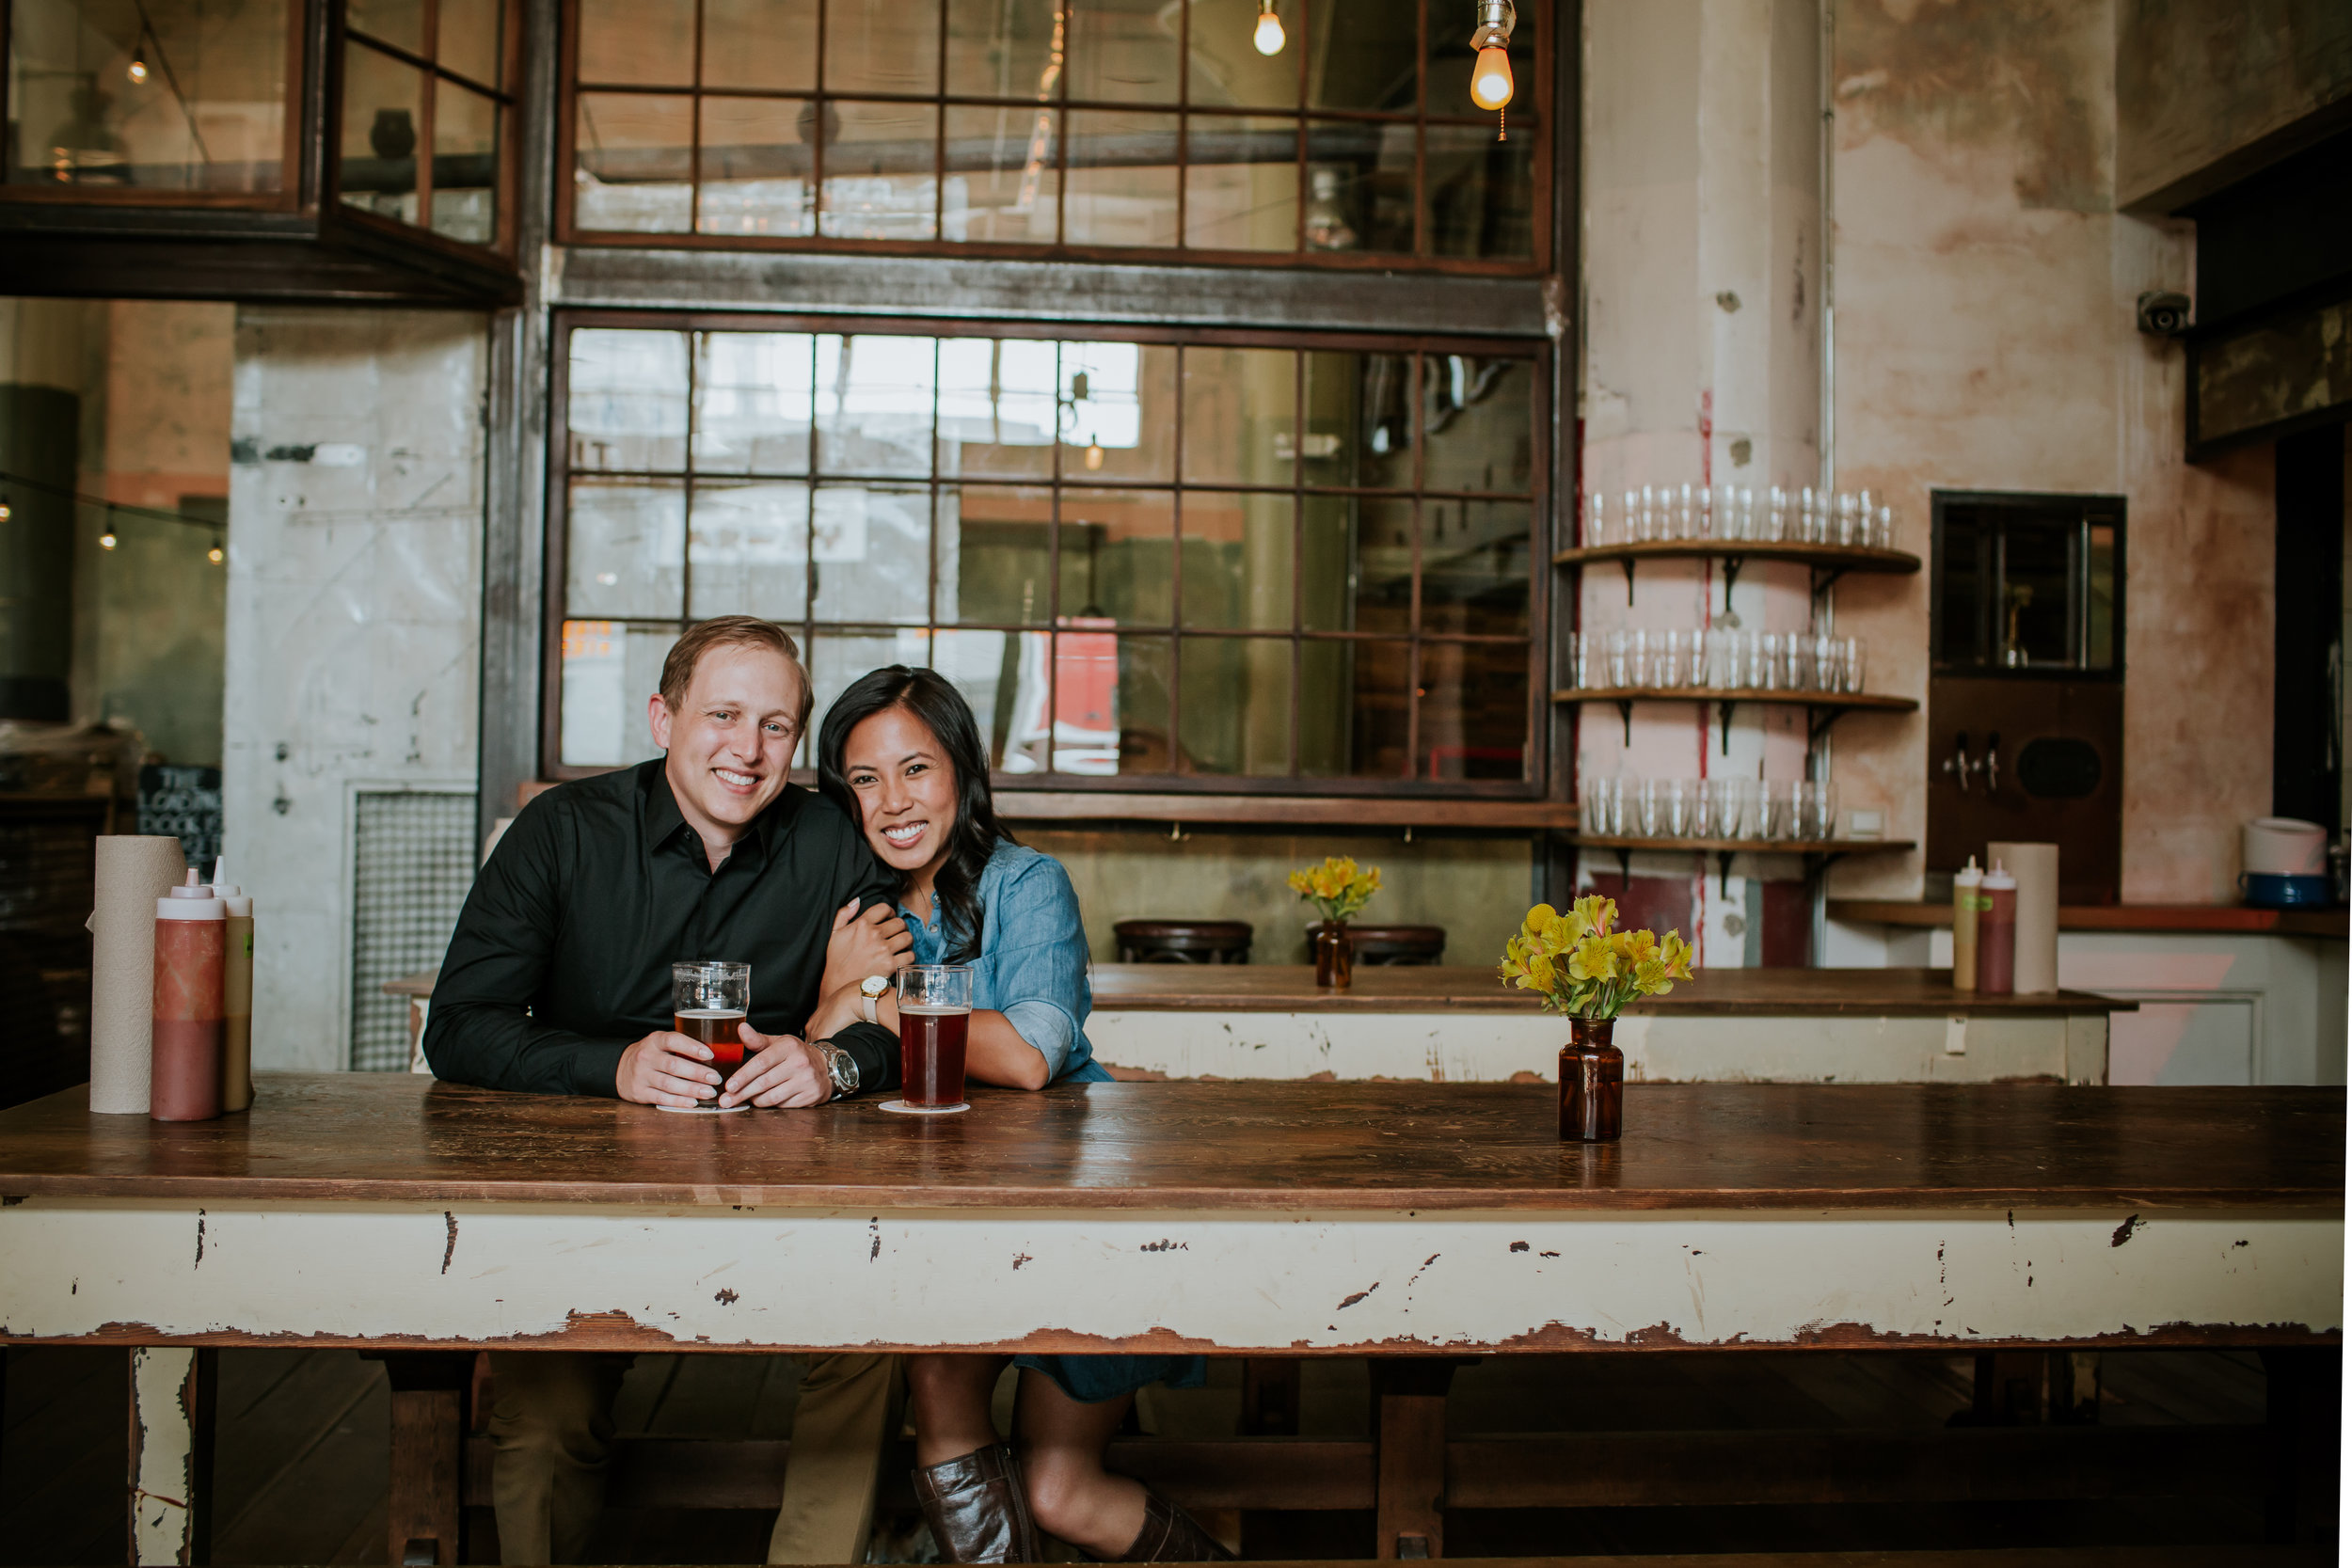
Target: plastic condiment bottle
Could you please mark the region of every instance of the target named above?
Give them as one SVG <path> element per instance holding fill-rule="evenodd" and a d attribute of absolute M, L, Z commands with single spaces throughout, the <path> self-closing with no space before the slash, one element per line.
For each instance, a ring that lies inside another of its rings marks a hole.
<path fill-rule="evenodd" d="M 1979 990 L 1987 994 L 2003 995 L 2013 994 L 2016 926 L 2016 879 L 1996 860 L 1992 870 L 1984 875 L 1979 922 L 1977 975 Z"/>
<path fill-rule="evenodd" d="M 150 1117 L 161 1121 L 198 1121 L 220 1116 L 223 1041 L 223 992 L 227 907 L 190 869 L 185 883 L 157 899 Z"/>
<path fill-rule="evenodd" d="M 1953 883 L 1953 985 L 1956 990 L 1972 990 L 1978 988 L 1979 921 L 1984 874 L 1971 854 L 1964 868 L 1954 876 Z"/>
<path fill-rule="evenodd" d="M 216 858 L 212 879 L 214 892 L 226 907 L 223 1006 L 224 1028 L 221 1084 L 221 1109 L 225 1113 L 247 1110 L 252 1101 L 250 1048 L 254 936 L 252 899 L 228 881 L 224 858 Z"/>

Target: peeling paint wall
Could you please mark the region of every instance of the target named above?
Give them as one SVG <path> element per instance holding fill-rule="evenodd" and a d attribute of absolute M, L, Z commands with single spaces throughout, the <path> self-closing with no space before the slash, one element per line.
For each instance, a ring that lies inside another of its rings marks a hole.
<path fill-rule="evenodd" d="M 2134 303 L 2140 291 L 2190 287 L 2194 237 L 2185 225 L 2120 216 L 2113 209 L 2113 11 L 2105 5 L 2010 5 L 1983 0 L 1838 0 L 1835 81 L 1837 474 L 1842 488 L 1871 487 L 1894 499 L 1901 547 L 1927 552 L 1931 488 L 2122 493 L 2128 506 L 2122 898 L 2128 902 L 2214 902 L 2233 899 L 2238 823 L 2269 809 L 2272 478 L 2266 449 L 2193 468 L 2182 460 L 2185 380 L 2180 348 L 2137 332 Z M 1849 797 L 1883 800 L 1895 835 L 1924 836 L 1928 758 L 1924 715 L 1848 721 L 1838 731 L 1838 775 Z M 1908 578 L 1849 578 L 1838 587 L 1841 627 L 1870 642 L 1876 686 L 1926 700 L 1930 573 Z M 1915 897 L 1923 884 L 1917 854 L 1849 863 L 1832 873 L 1834 893 Z"/>
<path fill-rule="evenodd" d="M 342 1069 L 348 1064 L 352 798 L 358 788 L 474 786 L 477 743 L 486 325 L 480 315 L 445 312 L 244 308 L 237 315 L 224 807 L 226 848 L 239 879 L 258 902 L 254 1053 L 257 1068 Z"/>

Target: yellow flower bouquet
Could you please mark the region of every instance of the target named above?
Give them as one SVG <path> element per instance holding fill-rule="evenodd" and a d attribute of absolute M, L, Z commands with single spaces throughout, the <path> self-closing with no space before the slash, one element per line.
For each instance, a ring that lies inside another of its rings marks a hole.
<path fill-rule="evenodd" d="M 1565 915 L 1545 903 L 1529 910 L 1519 933 L 1509 939 L 1499 973 L 1508 985 L 1539 993 L 1546 1006 L 1569 1017 L 1597 1022 L 1614 1020 L 1631 1000 L 1671 992 L 1673 981 L 1692 979 L 1691 948 L 1675 931 L 1661 941 L 1651 930 L 1615 930 L 1615 903 L 1597 895 L 1577 900 Z"/>
<path fill-rule="evenodd" d="M 1327 857 L 1321 865 L 1290 872 L 1287 884 L 1303 899 L 1314 904 L 1327 923 L 1346 922 L 1362 910 L 1382 884 L 1378 866 L 1359 868 L 1352 857 Z"/>

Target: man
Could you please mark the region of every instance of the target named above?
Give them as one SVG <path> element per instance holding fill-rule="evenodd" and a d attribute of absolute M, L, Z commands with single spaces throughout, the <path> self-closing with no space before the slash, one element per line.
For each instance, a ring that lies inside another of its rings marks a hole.
<path fill-rule="evenodd" d="M 671 650 L 647 714 L 663 758 L 548 791 L 520 813 L 482 869 L 465 905 L 436 986 L 423 1050 L 437 1078 L 514 1091 L 612 1096 L 648 1105 L 799 1107 L 897 1085 L 898 1040 L 873 1023 L 855 1022 L 828 1040 L 803 1041 L 793 1033 L 824 994 L 897 967 L 909 940 L 895 914 L 895 885 L 834 803 L 787 780 L 813 700 L 792 640 L 771 622 L 728 616 L 695 624 Z M 629 1357 L 549 1352 L 493 1353 L 494 1497 L 503 1560 L 513 1564 L 577 1560 L 601 1505 L 612 1402 Z M 874 1455 L 893 1418 L 895 1357 L 820 1356 L 803 1385 L 787 1494 L 771 1547 L 770 1561 L 862 1561 L 874 1496 Z M 723 1082 L 707 1047 L 672 1031 L 671 963 L 696 958 L 749 962 L 753 981 L 743 1066 Z"/>

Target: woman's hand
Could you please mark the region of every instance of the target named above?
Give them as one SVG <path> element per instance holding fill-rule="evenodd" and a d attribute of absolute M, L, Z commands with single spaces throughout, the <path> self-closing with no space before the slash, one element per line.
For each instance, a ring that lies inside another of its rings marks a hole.
<path fill-rule="evenodd" d="M 819 994 L 829 999 L 845 987 L 853 991 L 857 984 L 869 975 L 888 975 L 912 962 L 913 939 L 898 911 L 886 903 L 877 903 L 860 912 L 854 898 L 834 915 Z"/>

